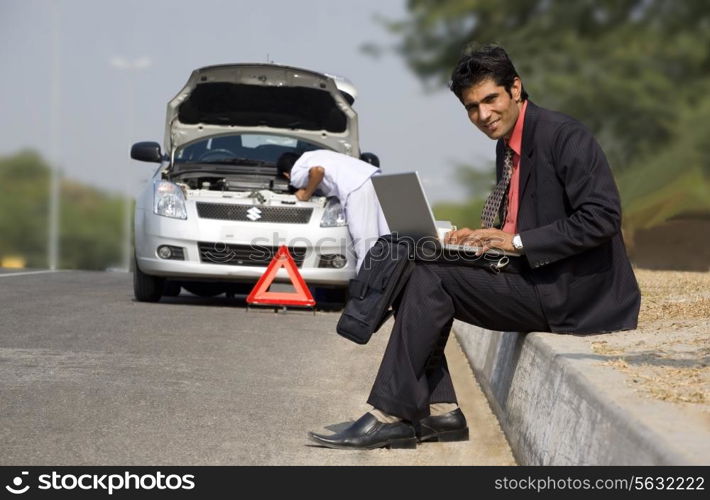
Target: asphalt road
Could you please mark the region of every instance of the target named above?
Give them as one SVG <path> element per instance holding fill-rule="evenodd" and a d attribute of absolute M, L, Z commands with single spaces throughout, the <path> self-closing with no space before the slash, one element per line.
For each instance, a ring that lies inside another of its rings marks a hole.
<path fill-rule="evenodd" d="M 413 450 L 340 451 L 310 446 L 305 433 L 357 418 L 369 408 L 365 402 L 390 330 L 387 325 L 365 346 L 358 346 L 334 334 L 338 313 L 261 309 L 247 309 L 239 299 L 202 299 L 186 294 L 154 304 L 134 302 L 130 274 L 89 272 L 0 272 L 0 465 L 505 465 L 514 463 L 510 450 L 454 339 L 447 351 L 462 407 L 472 429 L 469 443 L 426 443 Z"/>

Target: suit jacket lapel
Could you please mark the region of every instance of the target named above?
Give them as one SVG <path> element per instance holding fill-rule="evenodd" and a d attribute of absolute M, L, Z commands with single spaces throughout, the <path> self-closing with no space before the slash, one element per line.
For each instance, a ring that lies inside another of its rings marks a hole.
<path fill-rule="evenodd" d="M 519 186 L 519 194 L 520 200 L 524 196 L 530 174 L 534 166 L 533 158 L 533 154 L 535 146 L 534 135 L 535 128 L 539 117 L 539 108 L 530 101 L 527 106 L 524 126 L 523 131 L 523 137 L 521 151 L 520 173 Z"/>

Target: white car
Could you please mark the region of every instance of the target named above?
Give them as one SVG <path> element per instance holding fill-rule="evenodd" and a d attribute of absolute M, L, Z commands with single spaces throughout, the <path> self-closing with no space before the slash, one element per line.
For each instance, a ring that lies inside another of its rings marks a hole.
<path fill-rule="evenodd" d="M 287 246 L 307 284 L 316 292 L 316 301 L 332 289 L 341 297 L 355 271 L 355 259 L 343 212 L 337 199 L 317 195 L 306 202 L 297 200 L 286 179 L 277 175 L 276 162 L 282 153 L 329 149 L 379 164 L 376 155 L 359 153 L 357 114 L 351 107 L 357 94 L 355 88 L 345 79 L 298 68 L 267 64 L 232 64 L 195 69 L 183 89 L 168 103 L 163 154 L 157 142 L 142 142 L 132 145 L 131 158 L 161 164 L 136 202 L 134 291 L 136 300 L 154 302 L 166 295 L 177 295 L 182 287 L 203 297 L 226 293 L 248 293 L 262 274 L 281 244 Z M 281 268 L 276 281 L 289 282 L 286 270 Z"/>

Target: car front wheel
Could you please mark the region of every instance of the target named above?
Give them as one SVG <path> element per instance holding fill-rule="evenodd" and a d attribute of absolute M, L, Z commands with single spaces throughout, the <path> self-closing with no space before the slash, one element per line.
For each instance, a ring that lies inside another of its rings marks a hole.
<path fill-rule="evenodd" d="M 165 279 L 160 277 L 151 276 L 144 273 L 140 270 L 136 262 L 134 262 L 134 271 L 133 275 L 134 295 L 136 300 L 142 302 L 157 302 L 162 298 Z"/>

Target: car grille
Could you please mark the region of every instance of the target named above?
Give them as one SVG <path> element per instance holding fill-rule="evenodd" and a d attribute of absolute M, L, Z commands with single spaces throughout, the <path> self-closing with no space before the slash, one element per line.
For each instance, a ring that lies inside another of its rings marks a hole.
<path fill-rule="evenodd" d="M 198 242 L 198 246 L 201 262 L 213 264 L 253 266 L 266 266 L 271 262 L 279 247 L 272 247 L 253 245 L 237 245 L 222 243 Z M 293 258 L 297 266 L 301 267 L 306 254 L 306 248 L 300 247 L 288 247 L 289 252 Z"/>
<path fill-rule="evenodd" d="M 263 206 L 197 202 L 198 217 L 211 219 L 244 221 L 277 223 L 298 224 L 307 224 L 310 220 L 313 210 L 313 208 Z"/>

